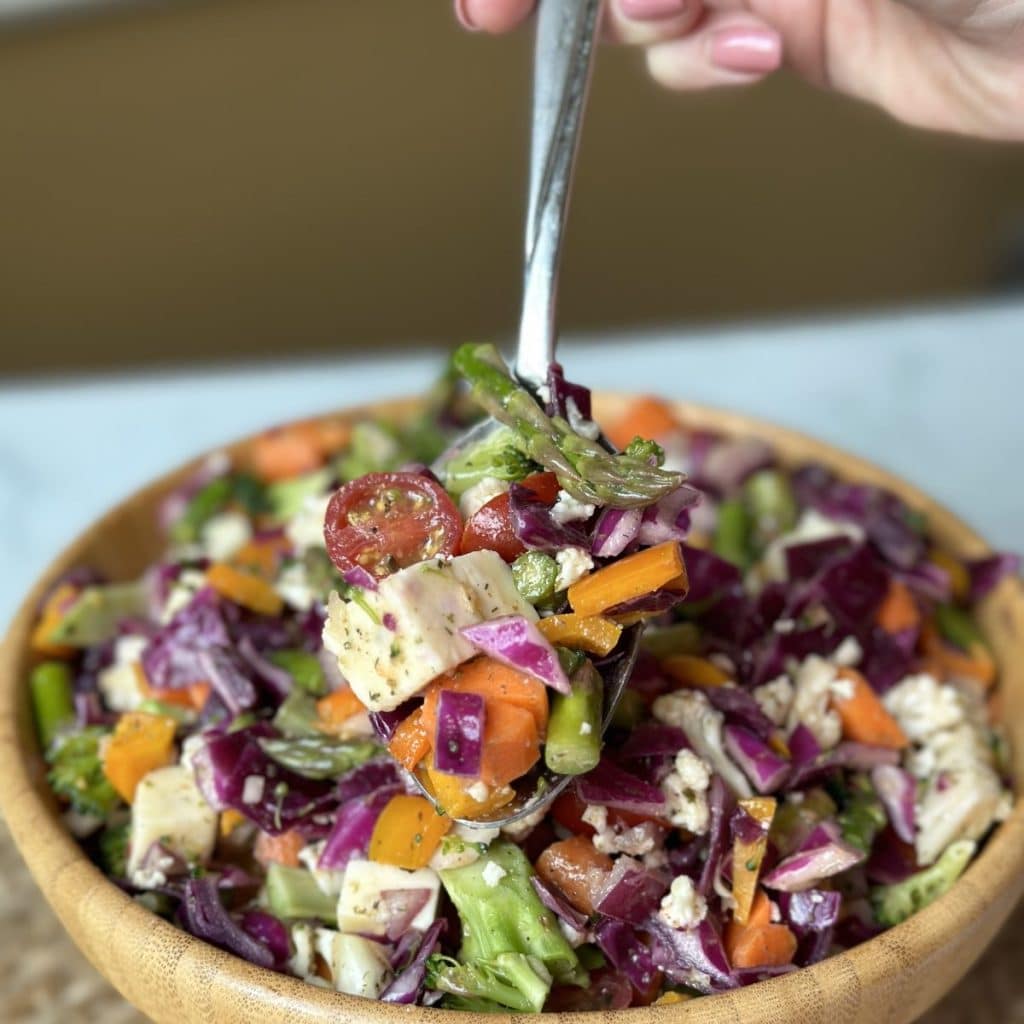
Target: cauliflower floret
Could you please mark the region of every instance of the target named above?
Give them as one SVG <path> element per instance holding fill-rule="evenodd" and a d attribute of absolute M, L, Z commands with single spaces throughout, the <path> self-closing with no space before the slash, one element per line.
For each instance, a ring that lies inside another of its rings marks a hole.
<path fill-rule="evenodd" d="M 555 503 L 550 512 L 552 520 L 561 525 L 572 522 L 588 520 L 594 513 L 596 506 L 579 501 L 564 490 L 560 490 Z"/>
<path fill-rule="evenodd" d="M 802 724 L 809 729 L 822 749 L 827 750 L 836 746 L 841 738 L 842 728 L 838 714 L 829 707 L 837 677 L 836 667 L 820 656 L 810 655 L 800 663 L 794 677 L 795 687 L 794 699 L 787 720 L 787 731 L 791 732 L 797 725 Z"/>
<path fill-rule="evenodd" d="M 201 529 L 201 542 L 207 557 L 215 561 L 226 561 L 252 540 L 252 528 L 250 518 L 242 512 L 225 512 L 211 518 Z"/>
<path fill-rule="evenodd" d="M 923 866 L 933 864 L 952 842 L 962 839 L 975 840 L 981 838 L 992 824 L 1003 815 L 1006 795 L 997 776 L 990 766 L 976 762 L 971 769 L 958 772 L 943 771 L 929 784 L 916 809 L 916 835 L 915 846 L 919 863 Z"/>
<path fill-rule="evenodd" d="M 578 547 L 570 547 L 558 551 L 555 556 L 559 569 L 555 584 L 555 591 L 565 590 L 584 576 L 593 568 L 593 561 L 588 552 Z"/>
<path fill-rule="evenodd" d="M 689 749 L 683 749 L 677 754 L 673 771 L 662 781 L 661 786 L 667 802 L 668 820 L 674 825 L 697 835 L 706 833 L 709 822 L 709 812 L 706 795 L 710 782 L 711 771 L 708 765 Z"/>
<path fill-rule="evenodd" d="M 838 646 L 831 655 L 829 660 L 835 665 L 841 667 L 854 667 L 860 662 L 863 656 L 863 649 L 855 637 L 848 635 Z"/>
<path fill-rule="evenodd" d="M 788 676 L 782 675 L 756 688 L 751 693 L 762 711 L 775 725 L 780 726 L 785 722 L 794 698 L 794 690 L 793 685 Z"/>
<path fill-rule="evenodd" d="M 493 477 L 485 476 L 465 491 L 459 501 L 459 509 L 464 521 L 471 517 L 492 499 L 506 492 L 510 489 L 509 483 Z"/>
<path fill-rule="evenodd" d="M 722 744 L 722 731 L 724 723 L 724 715 L 711 706 L 704 694 L 693 690 L 680 690 L 657 697 L 652 706 L 652 713 L 657 721 L 683 729 L 693 750 L 709 763 L 738 796 L 747 797 L 752 795 L 751 787 L 746 777 L 726 753 Z"/>
<path fill-rule="evenodd" d="M 656 843 L 655 828 L 651 822 L 645 822 L 629 827 L 617 827 L 609 824 L 607 808 L 599 805 L 591 805 L 586 808 L 581 817 L 583 821 L 596 829 L 592 842 L 596 849 L 605 854 L 623 853 L 636 856 L 646 855 L 652 851 Z"/>
<path fill-rule="evenodd" d="M 957 726 L 964 721 L 965 707 L 960 695 L 954 687 L 940 684 L 931 675 L 922 674 L 907 677 L 883 696 L 883 703 L 888 711 L 896 718 L 907 737 L 916 742 L 925 741 L 936 733 Z"/>
<path fill-rule="evenodd" d="M 695 889 L 692 879 L 682 874 L 673 880 L 670 890 L 662 900 L 658 915 L 669 927 L 683 929 L 695 928 L 705 918 L 707 911 L 706 901 Z"/>

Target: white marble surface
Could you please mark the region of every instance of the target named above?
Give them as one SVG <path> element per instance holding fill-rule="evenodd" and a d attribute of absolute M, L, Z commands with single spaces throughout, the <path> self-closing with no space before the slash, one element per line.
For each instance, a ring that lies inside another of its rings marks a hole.
<path fill-rule="evenodd" d="M 810 432 L 872 459 L 911 479 L 972 522 L 994 545 L 1024 551 L 1024 504 L 1020 479 L 1024 434 L 1024 302 L 976 309 L 943 309 L 871 318 L 757 325 L 718 331 L 658 331 L 597 340 L 570 340 L 561 355 L 570 375 L 596 388 L 651 390 L 749 412 Z M 412 356 L 83 379 L 0 384 L 0 623 L 6 623 L 37 572 L 92 518 L 151 477 L 203 449 L 290 417 L 387 396 L 414 393 L 433 377 L 441 356 Z"/>

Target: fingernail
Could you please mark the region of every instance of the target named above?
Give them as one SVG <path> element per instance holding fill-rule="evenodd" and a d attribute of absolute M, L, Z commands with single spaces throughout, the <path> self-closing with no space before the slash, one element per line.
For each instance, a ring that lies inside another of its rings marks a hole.
<path fill-rule="evenodd" d="M 632 20 L 642 21 L 663 19 L 681 14 L 689 7 L 689 0 L 620 0 L 620 8 L 623 15 Z"/>
<path fill-rule="evenodd" d="M 734 28 L 719 31 L 712 37 L 711 60 L 716 66 L 724 70 L 749 74 L 762 74 L 776 70 L 781 65 L 782 47 L 780 35 L 770 29 L 750 28 Z"/>
<path fill-rule="evenodd" d="M 472 31 L 478 31 L 477 27 L 470 18 L 468 12 L 468 0 L 455 0 L 455 14 L 457 19 L 463 28 Z"/>

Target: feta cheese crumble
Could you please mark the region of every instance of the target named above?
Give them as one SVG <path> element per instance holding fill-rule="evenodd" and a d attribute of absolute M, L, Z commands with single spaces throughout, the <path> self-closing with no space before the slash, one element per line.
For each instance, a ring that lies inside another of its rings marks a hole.
<path fill-rule="evenodd" d="M 675 878 L 668 893 L 663 897 L 658 914 L 659 918 L 672 928 L 687 929 L 696 927 L 706 917 L 707 909 L 706 901 L 695 889 L 692 879 L 684 875 Z"/>
<path fill-rule="evenodd" d="M 560 489 L 555 503 L 550 512 L 551 518 L 558 524 L 563 525 L 573 522 L 588 520 L 594 513 L 596 509 L 595 505 L 579 501 L 566 491 Z"/>
<path fill-rule="evenodd" d="M 555 584 L 555 591 L 565 590 L 584 576 L 592 569 L 594 564 L 590 554 L 582 548 L 576 547 L 569 547 L 556 552 L 555 558 L 559 568 Z"/>
<path fill-rule="evenodd" d="M 711 772 L 709 765 L 690 749 L 683 749 L 677 753 L 672 771 L 662 780 L 661 788 L 666 798 L 668 820 L 677 827 L 685 829 L 695 835 L 706 834 L 709 824 L 709 810 L 707 802 L 707 791 L 710 784 Z"/>
<path fill-rule="evenodd" d="M 822 749 L 828 750 L 836 746 L 841 738 L 842 730 L 841 720 L 836 712 L 829 707 L 837 677 L 837 669 L 831 662 L 817 655 L 810 655 L 801 662 L 795 673 L 794 682 L 794 698 L 787 718 L 787 731 L 791 732 L 799 723 L 808 728 Z"/>
<path fill-rule="evenodd" d="M 510 489 L 509 483 L 493 477 L 484 477 L 475 484 L 469 487 L 463 494 L 459 501 L 459 510 L 464 521 L 470 518 L 485 505 L 494 498 L 506 492 Z"/>
<path fill-rule="evenodd" d="M 490 861 L 484 865 L 482 873 L 482 878 L 486 885 L 491 888 L 497 887 L 501 880 L 507 875 L 507 871 L 495 861 Z"/>

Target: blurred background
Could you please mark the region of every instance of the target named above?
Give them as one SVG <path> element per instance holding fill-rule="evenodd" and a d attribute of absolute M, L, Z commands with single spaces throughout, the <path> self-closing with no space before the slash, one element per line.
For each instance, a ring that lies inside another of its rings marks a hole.
<path fill-rule="evenodd" d="M 0 0 L 0 375 L 350 352 L 508 334 L 517 317 L 530 40 L 471 37 L 457 29 L 447 0 L 185 0 L 97 5 L 79 2 L 73 15 L 40 18 L 61 0 Z M 855 310 L 982 295 L 1014 286 L 1024 234 L 1024 149 L 913 133 L 860 106 L 782 78 L 760 88 L 723 95 L 674 96 L 647 82 L 638 53 L 605 50 L 598 63 L 564 275 L 563 323 L 574 330 L 748 320 L 770 314 Z"/>

